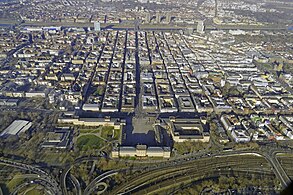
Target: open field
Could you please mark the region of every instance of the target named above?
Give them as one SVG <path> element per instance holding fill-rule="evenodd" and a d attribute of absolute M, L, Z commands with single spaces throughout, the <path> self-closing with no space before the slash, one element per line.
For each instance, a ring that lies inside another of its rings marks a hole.
<path fill-rule="evenodd" d="M 14 178 L 7 183 L 6 185 L 10 192 L 13 191 L 14 188 L 21 184 L 24 180 L 23 178 L 22 178 L 17 177 L 22 174 L 16 174 Z"/>
<path fill-rule="evenodd" d="M 103 146 L 104 141 L 100 138 L 94 135 L 82 135 L 84 136 L 80 136 L 77 140 L 77 146 L 80 150 L 97 149 Z"/>

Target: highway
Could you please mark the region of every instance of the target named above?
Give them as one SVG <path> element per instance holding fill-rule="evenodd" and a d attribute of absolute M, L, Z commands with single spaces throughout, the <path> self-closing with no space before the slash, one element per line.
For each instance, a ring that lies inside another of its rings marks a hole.
<path fill-rule="evenodd" d="M 70 174 L 70 178 L 73 184 L 77 190 L 77 194 L 80 195 L 82 195 L 82 190 L 80 184 L 78 180 L 75 176 L 71 175 Z"/>
<path fill-rule="evenodd" d="M 73 164 L 67 165 L 67 166 L 62 172 L 62 173 L 60 177 L 60 182 L 63 194 L 66 195 L 68 194 L 66 182 L 66 179 L 68 175 L 69 174 L 71 169 L 75 166 L 85 161 L 96 161 L 102 158 L 97 156 L 93 157 L 84 156 L 84 157 L 77 158 Z M 71 178 L 74 183 L 72 184 L 76 184 L 77 190 L 79 194 L 80 192 L 82 190 L 77 188 L 80 187 L 79 181 L 74 179 L 76 177 L 71 177 Z M 103 150 L 103 148 L 102 147 L 100 151 L 97 151 L 97 153 Z M 110 144 L 111 142 L 107 143 Z M 107 146 L 106 144 L 105 148 Z"/>
<path fill-rule="evenodd" d="M 61 195 L 62 194 L 61 191 L 59 184 L 46 172 L 42 170 L 41 169 L 34 166 L 17 162 L 16 162 L 2 158 L 0 158 L 0 164 L 6 165 L 9 166 L 26 171 L 28 171 L 37 175 L 38 178 L 44 180 L 49 184 L 50 184 L 48 187 L 54 190 L 54 194 L 59 195 L 59 194 Z"/>
<path fill-rule="evenodd" d="M 114 193 L 128 194 L 135 190 L 144 186 L 153 185 L 148 183 L 155 182 L 150 178 L 154 178 L 154 180 L 158 180 L 162 177 L 166 177 L 172 180 L 172 175 L 181 174 L 186 174 L 186 177 L 191 177 L 192 170 L 197 171 L 199 170 L 196 166 L 196 159 L 188 158 L 175 164 L 173 163 L 162 166 L 157 167 L 157 169 L 152 172 L 148 173 L 144 177 L 142 173 L 136 178 L 126 183 L 121 187 L 114 191 Z M 278 162 L 273 159 L 267 155 L 265 155 L 258 151 L 232 151 L 228 152 L 224 152 L 227 154 L 211 154 L 207 157 L 203 158 L 224 158 L 236 156 L 247 155 L 251 155 L 255 156 L 262 157 L 272 166 L 274 171 L 281 182 L 283 187 L 287 186 L 289 180 L 287 180 L 286 174 L 282 171 L 282 167 L 278 166 Z M 207 169 L 205 174 L 208 174 L 211 170 L 212 164 L 207 164 L 200 169 L 201 170 Z M 242 161 L 245 168 L 241 171 L 247 171 L 250 167 L 254 165 L 253 162 L 250 166 L 248 162 Z M 216 166 L 220 167 L 223 166 L 233 166 L 233 163 L 229 162 L 224 162 L 224 164 L 217 163 Z M 265 172 L 261 169 L 253 170 L 260 174 Z M 276 151 L 274 153 L 278 153 L 281 151 Z M 238 169 L 236 167 L 234 171 Z M 187 163 L 187 165 L 183 165 Z M 177 169 L 173 167 L 177 167 Z M 249 172 L 253 172 L 252 170 Z M 186 173 L 180 173 L 185 172 Z"/>
<path fill-rule="evenodd" d="M 267 161 L 268 159 L 273 166 L 275 171 L 275 172 L 278 176 L 278 177 L 281 181 L 284 188 L 286 187 L 292 182 L 289 177 L 284 170 L 277 159 L 276 156 L 279 153 L 283 153 L 279 151 L 272 151 L 271 153 L 271 149 L 269 154 L 267 154 Z"/>
<path fill-rule="evenodd" d="M 290 181 L 290 180 L 278 162 L 275 158 L 276 153 L 282 153 L 287 152 L 292 153 L 291 149 L 286 151 L 278 149 L 276 150 L 273 149 L 273 155 L 269 155 L 263 152 L 257 151 L 230 151 L 219 153 L 210 153 L 209 155 L 205 154 L 199 157 L 197 157 L 190 155 L 183 156 L 183 159 L 179 160 L 180 158 L 176 160 L 170 160 L 164 163 L 158 164 L 158 162 L 156 162 L 156 168 L 159 173 L 158 175 L 152 175 L 151 179 L 152 178 L 157 178 L 159 174 L 160 175 L 164 175 L 164 170 L 168 171 L 169 168 L 172 173 L 172 167 L 174 166 L 178 166 L 182 165 L 187 162 L 192 164 L 191 168 L 196 164 L 196 160 L 204 158 L 213 158 L 226 157 L 233 156 L 248 155 L 252 155 L 260 157 L 263 157 L 270 165 L 273 169 L 274 172 L 281 182 L 281 183 L 284 189 L 287 186 Z M 128 191 L 134 190 L 139 187 L 132 185 L 133 186 L 124 187 L 119 189 L 127 189 L 129 190 L 124 193 L 126 194 L 130 192 Z M 134 179 L 135 184 L 136 183 L 143 179 L 142 174 L 138 176 L 140 177 Z M 259 173 L 264 172 L 261 170 L 259 170 Z M 117 193 L 120 191 L 116 191 L 113 193 Z M 226 166 L 229 164 L 227 161 Z M 248 166 L 247 165 L 246 169 L 250 167 Z M 144 182 L 143 184 L 139 184 L 141 185 L 145 185 Z M 221 166 L 219 163 L 217 166 Z M 150 179 L 148 182 L 151 181 Z"/>
<path fill-rule="evenodd" d="M 72 174 L 68 179 L 72 182 L 76 189 L 78 195 L 85 194 L 90 194 L 100 186 L 105 179 L 119 173 L 123 174 L 133 172 L 134 174 L 141 172 L 138 177 L 125 183 L 125 186 L 119 187 L 120 191 L 114 191 L 118 193 L 126 192 L 142 188 L 151 182 L 155 182 L 156 178 L 166 180 L 171 179 L 179 174 L 191 174 L 191 171 L 196 169 L 196 165 L 199 161 L 198 160 L 206 159 L 225 158 L 244 155 L 255 156 L 255 158 L 263 157 L 269 164 L 272 168 L 272 170 L 278 178 L 284 189 L 291 181 L 290 179 L 276 158 L 276 155 L 280 153 L 293 153 L 293 150 L 268 147 L 261 147 L 260 150 L 249 150 L 245 149 L 230 151 L 217 151 L 211 152 L 210 150 L 206 150 L 168 159 L 156 160 L 151 159 L 142 161 L 138 161 L 118 159 L 111 159 L 113 160 L 122 161 L 132 166 L 124 168 L 105 172 L 94 179 L 86 188 L 83 193 L 79 181 Z M 67 194 L 66 179 L 72 167 L 84 161 L 98 161 L 101 157 L 94 156 L 96 157 L 83 157 L 76 159 L 75 163 L 67 166 L 62 173 L 60 180 L 62 192 L 58 184 L 48 173 L 37 167 L 0 158 L 0 164 L 14 167 L 22 170 L 31 172 L 33 174 L 28 174 L 21 177 L 41 181 L 46 184 L 44 187 L 49 190 L 54 192 L 54 194 Z M 203 170 L 207 169 L 204 175 L 209 173 L 210 168 L 214 166 L 220 167 L 229 165 L 234 166 L 233 162 L 230 160 L 229 162 L 212 164 L 207 163 L 205 166 L 200 168 Z M 263 170 L 253 170 L 260 172 Z M 151 176 L 151 180 L 147 177 Z M 246 164 L 246 169 L 249 168 Z"/>
<path fill-rule="evenodd" d="M 61 175 L 60 180 L 62 191 L 64 195 L 68 195 L 67 186 L 66 188 L 67 184 L 66 186 L 66 180 L 67 176 L 70 171 L 72 167 L 73 166 L 67 166 L 67 168 L 65 168 L 65 171 L 64 169 Z"/>
<path fill-rule="evenodd" d="M 10 194 L 14 195 L 19 194 L 19 191 L 25 187 L 33 184 L 36 183 L 39 185 L 41 185 L 46 189 L 48 193 L 53 195 L 56 194 L 55 188 L 56 187 L 49 182 L 48 183 L 48 179 L 43 178 L 36 174 L 25 174 L 21 175 L 18 175 L 14 177 L 15 179 L 18 178 L 29 179 L 30 181 L 31 182 L 26 182 L 16 187 L 12 193 Z"/>
<path fill-rule="evenodd" d="M 170 186 L 171 185 L 175 184 L 174 179 L 182 177 L 189 178 L 189 177 L 193 178 L 200 177 L 204 175 L 205 177 L 209 175 L 209 174 L 213 172 L 212 170 L 216 168 L 215 163 L 210 164 L 210 163 L 200 165 L 196 165 L 194 162 L 190 161 L 191 162 L 185 162 L 181 164 L 173 165 L 173 168 L 161 168 L 164 170 L 158 169 L 151 172 L 143 173 L 139 174 L 139 176 L 128 182 L 119 189 L 118 190 L 118 194 L 129 194 L 138 190 L 141 190 L 145 188 L 149 188 L 150 186 L 155 185 L 158 183 L 165 182 L 170 183 Z M 225 163 L 220 163 L 216 165 L 218 167 L 224 167 L 228 165 L 226 164 L 229 164 L 229 166 L 237 166 L 237 163 L 226 163 L 224 162 Z M 116 194 L 117 190 L 113 193 Z M 248 166 L 251 164 L 247 164 Z"/>
<path fill-rule="evenodd" d="M 105 172 L 97 177 L 88 185 L 84 191 L 83 195 L 89 195 L 95 190 L 98 185 L 99 187 L 99 183 L 105 179 L 114 175 L 118 174 L 118 171 L 112 170 L 113 171 L 109 171 Z M 105 189 L 102 190 L 105 191 Z"/>
<path fill-rule="evenodd" d="M 61 175 L 60 178 L 60 182 L 62 191 L 64 195 L 67 195 L 68 193 L 67 189 L 66 180 L 67 177 L 70 172 L 71 169 L 75 166 L 76 166 L 81 163 L 87 161 L 98 161 L 98 160 L 103 157 L 97 156 L 83 156 L 81 157 L 76 159 L 73 164 L 68 164 L 64 170 L 63 170 Z M 78 194 L 82 194 L 82 192 L 79 181 L 72 175 L 73 176 L 69 175 L 71 176 L 71 180 L 73 184 L 74 184 L 76 188 L 77 186 L 77 190 Z M 112 144 L 112 142 L 107 142 L 107 145 L 106 145 L 96 152 L 99 153 L 105 149 L 110 144 Z"/>
<path fill-rule="evenodd" d="M 13 192 L 9 194 L 12 195 L 17 195 L 20 190 L 25 187 L 31 185 L 31 183 L 30 182 L 27 182 L 23 183 L 15 188 Z"/>
<path fill-rule="evenodd" d="M 124 186 L 118 188 L 114 193 L 127 193 L 147 185 L 151 182 L 155 182 L 156 178 L 171 179 L 177 175 L 179 170 L 187 175 L 192 172 L 189 171 L 196 169 L 195 166 L 199 160 L 204 159 L 226 158 L 230 157 L 246 155 L 251 156 L 255 156 L 255 158 L 264 158 L 265 162 L 268 162 L 273 171 L 280 181 L 284 189 L 290 181 L 290 180 L 278 161 L 276 159 L 276 154 L 281 153 L 293 153 L 293 150 L 275 149 L 271 149 L 269 150 L 264 148 L 265 151 L 259 150 L 248 150 L 220 151 L 212 152 L 207 150 L 186 155 L 172 158 L 168 160 L 153 160 L 137 161 L 117 159 L 111 159 L 114 160 L 123 161 L 128 164 L 132 164 L 132 166 L 128 168 L 113 170 L 104 173 L 95 178 L 86 188 L 83 194 L 91 194 L 103 180 L 116 174 L 120 173 L 124 174 L 126 173 L 139 171 L 143 173 L 132 180 L 126 182 Z M 209 174 L 209 171 L 212 166 L 222 167 L 220 166 L 235 166 L 236 164 L 232 162 L 218 163 L 214 164 L 205 164 L 205 167 L 201 167 L 202 170 L 206 170 L 205 174 Z M 80 163 L 84 161 L 90 161 L 97 160 L 101 157 L 84 157 L 77 160 L 76 163 Z M 71 168 L 68 168 L 61 178 L 65 184 L 67 174 L 68 174 Z M 254 171 L 259 174 L 263 173 L 266 174 L 270 174 L 261 169 L 250 170 L 250 173 Z M 247 172 L 247 168 L 250 168 L 249 164 L 243 164 L 244 168 L 238 171 Z M 79 184 L 78 180 L 74 185 Z M 78 194 L 80 194 L 81 190 L 78 190 Z M 152 179 L 149 179 L 149 174 Z M 144 177 L 143 174 L 147 174 Z M 145 181 L 146 177 L 148 181 Z"/>
<path fill-rule="evenodd" d="M 122 174 L 138 174 L 126 182 L 121 186 L 113 189 L 115 193 L 127 194 L 138 190 L 139 191 L 146 187 L 151 190 L 150 185 L 154 185 L 159 181 L 167 187 L 175 183 L 169 182 L 175 178 L 186 184 L 190 177 L 194 177 L 194 178 L 205 175 L 213 174 L 212 170 L 216 170 L 216 168 L 227 167 L 227 166 L 234 167 L 233 170 L 240 172 L 245 172 L 261 174 L 272 174 L 272 171 L 278 178 L 284 189 L 291 181 L 290 179 L 276 158 L 276 155 L 282 153 L 293 153 L 293 151 L 289 149 L 266 147 L 262 147 L 258 150 L 249 150 L 245 149 L 230 151 L 213 151 L 206 150 L 185 155 L 162 160 L 151 160 L 138 161 L 118 159 L 111 159 L 114 160 L 121 161 L 132 166 L 128 167 L 109 171 L 103 173 L 94 179 L 83 191 L 77 178 L 73 174 L 68 178 L 72 183 L 76 190 L 76 194 L 81 195 L 81 194 L 88 195 L 92 193 L 98 188 L 100 189 L 98 193 L 105 191 L 107 187 L 103 181 L 108 178 L 119 173 Z M 66 179 L 72 167 L 85 161 L 98 161 L 101 157 L 94 156 L 96 157 L 83 157 L 76 159 L 75 163 L 67 166 L 60 177 L 61 189 L 59 185 L 48 173 L 37 167 L 0 158 L 0 164 L 14 167 L 31 173 L 19 177 L 30 179 L 33 181 L 38 181 L 49 191 L 54 194 L 67 194 Z M 233 159 L 236 159 L 244 155 L 252 157 L 249 159 L 258 159 L 263 158 L 272 169 L 262 170 L 264 169 L 255 167 L 254 161 L 248 162 L 234 162 Z M 202 160 L 207 161 L 202 165 L 198 165 Z M 224 159 L 229 157 L 229 160 L 224 162 L 220 159 Z M 15 191 L 22 189 L 20 185 Z M 104 186 L 102 191 L 100 186 Z M 29 185 L 28 183 L 23 185 Z"/>

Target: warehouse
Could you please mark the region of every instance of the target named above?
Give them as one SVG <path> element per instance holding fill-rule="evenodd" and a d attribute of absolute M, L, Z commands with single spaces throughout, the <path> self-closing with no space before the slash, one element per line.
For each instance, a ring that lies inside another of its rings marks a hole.
<path fill-rule="evenodd" d="M 28 121 L 22 120 L 16 120 L 12 122 L 0 135 L 0 137 L 5 136 L 14 135 L 18 135 L 19 133 L 27 131 L 32 125 L 32 123 Z"/>

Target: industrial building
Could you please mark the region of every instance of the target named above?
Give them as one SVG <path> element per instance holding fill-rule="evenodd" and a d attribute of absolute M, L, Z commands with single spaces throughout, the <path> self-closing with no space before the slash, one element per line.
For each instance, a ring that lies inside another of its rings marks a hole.
<path fill-rule="evenodd" d="M 0 135 L 0 137 L 5 136 L 13 135 L 17 135 L 28 130 L 29 130 L 32 125 L 32 123 L 28 121 L 24 120 L 16 120 L 12 122 Z"/>

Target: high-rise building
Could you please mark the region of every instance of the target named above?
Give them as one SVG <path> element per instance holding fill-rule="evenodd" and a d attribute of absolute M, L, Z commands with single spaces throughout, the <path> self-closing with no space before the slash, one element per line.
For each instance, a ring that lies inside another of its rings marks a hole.
<path fill-rule="evenodd" d="M 161 19 L 160 13 L 158 11 L 156 14 L 156 23 L 160 23 Z"/>
<path fill-rule="evenodd" d="M 151 21 L 151 17 L 150 13 L 146 13 L 145 23 L 146 21 L 146 23 L 150 23 Z"/>
<path fill-rule="evenodd" d="M 101 22 L 94 22 L 94 31 L 100 31 L 101 30 L 100 23 Z"/>
<path fill-rule="evenodd" d="M 168 25 L 171 21 L 171 14 L 169 13 L 167 13 L 166 18 L 166 22 Z"/>
<path fill-rule="evenodd" d="M 200 33 L 204 33 L 204 27 L 205 29 L 204 25 L 204 22 L 202 21 L 198 21 L 197 28 L 197 32 Z"/>

